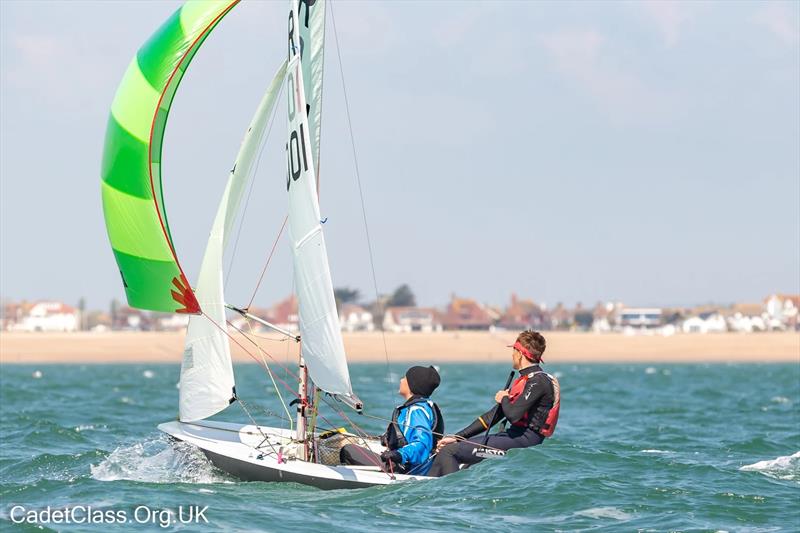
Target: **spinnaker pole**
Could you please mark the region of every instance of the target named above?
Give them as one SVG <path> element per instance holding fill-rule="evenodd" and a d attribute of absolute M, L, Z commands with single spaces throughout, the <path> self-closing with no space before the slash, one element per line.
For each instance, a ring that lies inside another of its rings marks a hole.
<path fill-rule="evenodd" d="M 259 323 L 272 330 L 282 334 L 294 340 L 299 343 L 301 339 L 301 337 L 285 329 L 273 324 L 250 313 L 243 309 L 238 308 L 230 304 L 226 304 L 225 307 L 240 314 L 244 317 Z"/>

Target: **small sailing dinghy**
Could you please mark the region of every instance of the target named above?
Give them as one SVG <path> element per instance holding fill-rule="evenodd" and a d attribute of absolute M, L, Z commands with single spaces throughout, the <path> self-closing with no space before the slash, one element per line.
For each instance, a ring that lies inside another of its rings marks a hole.
<path fill-rule="evenodd" d="M 246 132 L 220 201 L 203 259 L 196 289 L 192 289 L 178 260 L 168 225 L 162 190 L 161 159 L 165 125 L 179 84 L 194 55 L 222 18 L 240 1 L 189 1 L 179 9 L 142 45 L 128 68 L 114 98 L 108 124 L 102 168 L 102 197 L 107 230 L 129 304 L 137 309 L 190 314 L 180 375 L 179 420 L 160 424 L 159 429 L 170 436 L 198 447 L 217 467 L 244 480 L 299 482 L 323 488 L 355 488 L 426 477 L 388 473 L 385 466 L 340 466 L 338 449 L 350 441 L 380 452 L 382 448 L 377 439 L 341 430 L 321 432 L 316 429 L 317 391 L 359 412 L 364 407 L 352 389 L 335 301 L 319 207 L 317 182 L 320 139 L 325 0 L 291 0 L 288 21 L 288 56 L 269 85 Z M 293 257 L 295 291 L 299 307 L 299 336 L 251 315 L 248 310 L 226 305 L 223 289 L 223 258 L 245 188 L 282 86 L 286 87 L 288 122 L 286 142 L 289 241 Z M 296 422 L 287 429 L 257 425 L 236 392 L 229 342 L 257 344 L 252 338 L 230 335 L 225 308 L 291 338 L 300 344 Z M 239 424 L 207 420 L 236 402 L 241 404 L 251 423 Z"/>

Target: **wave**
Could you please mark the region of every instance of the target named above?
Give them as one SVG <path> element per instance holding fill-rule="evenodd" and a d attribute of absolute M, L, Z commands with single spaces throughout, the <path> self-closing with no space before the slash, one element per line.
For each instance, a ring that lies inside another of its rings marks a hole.
<path fill-rule="evenodd" d="M 749 465 L 741 466 L 740 471 L 755 471 L 776 479 L 798 481 L 800 481 L 800 451 L 788 456 L 782 456 L 772 460 L 760 461 Z"/>
<path fill-rule="evenodd" d="M 183 442 L 171 442 L 166 436 L 159 436 L 148 440 L 117 448 L 98 464 L 90 466 L 91 476 L 98 481 L 114 481 L 123 480 L 154 483 L 188 483 L 207 484 L 225 482 L 231 482 L 229 478 L 214 467 L 199 449 Z"/>
<path fill-rule="evenodd" d="M 614 507 L 597 507 L 576 512 L 575 515 L 595 519 L 602 519 L 629 520 L 634 516 Z"/>

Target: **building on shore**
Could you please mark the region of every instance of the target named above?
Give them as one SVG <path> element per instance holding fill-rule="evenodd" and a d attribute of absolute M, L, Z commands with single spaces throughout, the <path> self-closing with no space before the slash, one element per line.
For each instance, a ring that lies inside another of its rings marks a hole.
<path fill-rule="evenodd" d="M 346 303 L 342 305 L 339 316 L 342 331 L 350 332 L 365 331 L 373 331 L 375 327 L 372 313 L 359 305 Z"/>
<path fill-rule="evenodd" d="M 764 305 L 767 316 L 768 324 L 769 329 L 781 329 L 796 330 L 800 329 L 800 295 L 780 294 L 773 294 L 764 299 Z"/>
<path fill-rule="evenodd" d="M 420 332 L 430 333 L 433 332 L 441 332 L 443 328 L 442 320 L 438 311 L 432 308 L 412 307 L 406 306 L 404 307 L 388 307 L 385 311 L 382 325 L 384 330 L 397 333 Z"/>
<path fill-rule="evenodd" d="M 627 334 L 640 333 L 661 333 L 661 329 L 663 325 L 663 313 L 661 308 L 622 308 L 619 313 L 619 325 L 622 331 Z"/>
<path fill-rule="evenodd" d="M 725 318 L 719 311 L 708 311 L 690 317 L 683 321 L 681 328 L 683 333 L 718 333 L 728 331 L 728 326 Z"/>
<path fill-rule="evenodd" d="M 119 306 L 114 309 L 112 313 L 112 329 L 126 331 L 148 331 L 153 329 L 153 317 L 145 311 L 127 306 Z"/>
<path fill-rule="evenodd" d="M 81 315 L 78 309 L 61 302 L 53 301 L 41 301 L 31 304 L 25 303 L 13 306 L 7 312 L 13 316 L 13 322 L 9 321 L 5 326 L 12 331 L 43 332 L 72 332 L 80 330 L 81 320 Z M 10 316 L 3 320 L 10 320 Z"/>
<path fill-rule="evenodd" d="M 719 311 L 726 320 L 728 331 L 740 332 L 745 333 L 767 331 L 769 328 L 767 315 L 764 306 L 758 303 L 752 304 L 738 303 Z"/>
<path fill-rule="evenodd" d="M 2 305 L 0 308 L 0 330 L 5 331 L 12 331 L 27 313 L 33 304 L 24 301 L 20 302 L 3 301 Z"/>
<path fill-rule="evenodd" d="M 186 329 L 191 315 L 175 313 L 160 317 L 156 321 L 157 329 L 161 331 L 181 331 Z"/>
<path fill-rule="evenodd" d="M 471 299 L 463 298 L 459 298 L 453 295 L 442 320 L 444 329 L 451 330 L 488 330 L 492 329 L 497 318 L 483 305 Z"/>
<path fill-rule="evenodd" d="M 562 302 L 558 302 L 554 308 L 550 312 L 550 321 L 553 330 L 571 330 L 574 326 L 574 312 L 567 308 Z"/>
<path fill-rule="evenodd" d="M 590 330 L 596 333 L 605 333 L 613 331 L 618 324 L 618 311 L 622 308 L 622 304 L 610 302 L 604 303 L 598 302 L 592 310 L 593 320 Z"/>
<path fill-rule="evenodd" d="M 511 330 L 524 330 L 528 329 L 541 330 L 545 330 L 550 329 L 550 322 L 548 313 L 544 310 L 532 300 L 518 298 L 516 294 L 512 293 L 510 302 L 507 308 L 502 313 L 496 325 L 500 328 Z"/>

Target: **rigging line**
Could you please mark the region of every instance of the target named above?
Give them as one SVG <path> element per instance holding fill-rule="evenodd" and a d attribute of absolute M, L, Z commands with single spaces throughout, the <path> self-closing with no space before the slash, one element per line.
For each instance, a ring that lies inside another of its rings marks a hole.
<path fill-rule="evenodd" d="M 278 451 L 276 450 L 274 446 L 269 440 L 268 436 L 262 431 L 260 427 L 255 420 L 251 415 L 244 402 L 239 398 L 239 405 L 256 428 L 263 440 L 260 444 L 254 448 L 259 451 L 261 445 L 265 442 L 269 444 L 275 454 L 278 455 Z"/>
<path fill-rule="evenodd" d="M 226 289 L 230 276 L 237 250 L 239 241 L 245 218 L 256 179 L 256 175 L 268 140 L 271 132 L 275 117 L 277 114 L 277 105 L 273 104 L 273 108 L 270 115 L 267 131 L 263 138 L 256 163 L 250 177 L 250 185 L 248 192 L 239 222 L 237 234 L 229 263 L 228 269 L 222 289 Z M 284 84 L 282 82 L 275 102 L 280 101 L 283 91 Z"/>
<path fill-rule="evenodd" d="M 244 350 L 258 363 L 263 367 L 265 363 L 259 360 L 241 344 L 237 341 L 228 333 L 229 338 L 235 342 Z M 256 344 L 253 340 L 249 338 L 245 332 L 238 328 L 229 321 L 227 323 L 236 330 L 251 343 Z M 281 382 L 284 387 L 294 395 L 299 398 L 299 396 L 285 381 L 278 377 L 277 379 Z M 280 365 L 280 363 L 268 352 L 264 351 L 265 354 L 271 359 Z"/>
<path fill-rule="evenodd" d="M 290 430 L 293 430 L 293 426 L 291 420 L 291 415 L 285 402 L 276 383 L 274 378 L 273 373 L 268 365 L 264 356 L 264 352 L 259 344 L 256 341 L 256 346 L 261 356 L 268 374 L 272 382 L 273 386 L 286 413 L 289 418 L 290 424 Z M 251 321 L 246 318 L 246 323 L 247 323 L 252 335 L 252 330 L 253 332 Z"/>
<path fill-rule="evenodd" d="M 324 396 L 322 398 L 325 403 L 347 422 L 351 425 L 355 432 L 359 434 L 362 439 L 368 439 L 370 435 L 348 417 L 344 411 L 333 404 Z M 325 420 L 324 416 L 322 420 Z"/>
<path fill-rule="evenodd" d="M 282 433 L 277 433 L 264 430 L 278 429 L 267 426 L 263 426 L 259 427 L 260 432 L 259 434 L 249 431 L 244 431 L 237 429 L 233 429 L 201 424 L 196 421 L 194 422 L 179 422 L 184 425 L 190 425 L 223 432 L 238 433 L 251 436 L 258 436 L 262 433 L 278 437 L 284 437 Z M 255 403 L 255 407 L 263 411 L 266 415 L 275 417 L 279 419 L 284 420 L 283 416 L 269 410 Z M 321 427 L 320 429 L 323 433 L 328 432 L 337 431 L 337 428 L 330 427 L 332 428 Z M 345 437 L 348 437 L 348 435 L 341 434 Z"/>
<path fill-rule="evenodd" d="M 250 335 L 251 337 L 260 339 L 265 341 L 276 342 L 282 343 L 291 340 L 295 340 L 288 337 L 275 338 L 253 332 L 251 332 Z"/>
<path fill-rule="evenodd" d="M 356 445 L 363 447 L 371 451 L 368 441 L 370 440 L 370 436 L 345 415 L 343 411 L 339 410 L 333 405 L 330 404 L 325 397 L 322 397 L 323 401 L 331 408 L 343 417 L 347 421 L 349 422 L 355 431 L 363 433 L 363 435 L 343 435 L 344 438 L 351 441 L 355 441 Z M 391 479 L 395 479 L 392 467 L 389 461 L 384 467 L 382 460 L 376 458 L 369 454 L 367 454 L 367 459 L 380 469 L 380 470 L 388 475 Z M 332 424 L 321 413 L 319 417 L 329 424 Z"/>
<path fill-rule="evenodd" d="M 414 426 L 418 429 L 428 432 L 433 435 L 441 437 L 449 436 L 454 438 L 458 441 L 468 441 L 468 438 L 463 437 L 456 435 L 450 435 L 442 433 L 437 432 L 420 426 Z M 373 419 L 390 423 L 394 423 L 393 420 L 388 419 L 365 413 L 361 412 L 362 416 Z M 493 450 L 498 451 L 503 451 L 503 450 L 486 445 L 475 443 L 482 447 Z M 410 424 L 406 423 L 400 424 L 398 421 L 397 424 L 406 427 L 410 427 Z"/>
<path fill-rule="evenodd" d="M 368 441 L 370 436 L 347 416 L 344 412 L 333 405 L 323 395 L 322 399 L 327 405 L 345 419 L 350 424 L 357 435 L 351 436 L 347 436 L 349 439 L 354 440 L 363 447 L 371 451 L 367 441 Z M 392 479 L 394 479 L 394 473 L 391 465 L 391 461 L 387 462 L 388 468 L 388 472 L 383 464 L 382 460 L 376 459 L 370 454 L 366 454 L 368 460 L 378 467 Z M 322 414 L 319 415 L 326 423 L 331 424 Z"/>
<path fill-rule="evenodd" d="M 248 310 L 254 300 L 262 282 L 267 269 L 272 259 L 278 243 L 288 221 L 288 213 L 284 219 L 280 229 L 269 254 L 266 262 L 259 277 L 259 279 L 248 303 L 244 310 Z"/>
<path fill-rule="evenodd" d="M 326 401 L 333 410 L 352 425 L 355 431 L 361 431 L 365 436 L 369 436 L 362 430 L 351 420 L 345 415 L 343 411 L 338 409 Z M 276 362 L 279 366 L 283 366 L 287 373 L 299 380 L 299 377 L 292 373 L 288 368 L 288 366 L 283 365 L 278 361 L 268 352 L 264 351 L 265 354 Z M 278 377 L 278 379 L 284 387 L 298 399 L 300 398 L 299 394 L 290 387 L 285 381 Z M 253 359 L 266 369 L 265 362 L 261 362 L 257 359 L 231 336 L 227 332 L 225 333 L 249 354 Z M 248 337 L 246 333 L 228 321 L 228 324 L 235 329 L 244 337 L 249 341 L 257 346 L 259 345 Z M 319 413 L 319 416 L 323 421 L 331 426 L 335 425 L 323 415 Z M 209 318 L 209 319 L 213 324 L 215 322 Z"/>
<path fill-rule="evenodd" d="M 333 1 L 329 2 L 334 36 L 345 104 L 346 113 L 353 157 L 354 161 L 355 175 L 359 193 L 362 216 L 364 224 L 371 269 L 373 285 L 376 299 L 376 305 L 380 315 L 385 314 L 381 301 L 378 288 L 376 272 L 363 192 L 360 176 L 358 160 L 351 118 L 341 55 L 338 36 L 333 9 Z M 385 355 L 387 378 L 391 377 L 389 358 L 385 331 L 381 324 L 380 330 L 381 330 L 383 346 Z M 394 398 L 391 389 L 387 387 L 390 397 L 390 404 Z"/>
<path fill-rule="evenodd" d="M 322 74 L 320 78 L 319 99 L 317 105 L 319 110 L 317 124 L 317 134 L 316 136 L 318 140 L 316 158 L 316 169 L 315 174 L 317 182 L 316 185 L 317 198 L 319 203 L 320 195 L 320 175 L 321 163 L 322 117 L 323 119 L 322 107 L 323 97 L 325 93 L 324 86 L 325 60 L 326 56 L 324 52 L 325 36 L 323 31 L 323 41 L 321 49 L 323 53 L 322 64 Z M 325 26 L 325 21 L 323 18 L 323 30 Z M 325 15 L 327 17 L 327 11 Z"/>
<path fill-rule="evenodd" d="M 262 348 L 265 354 L 276 363 L 287 371 L 289 375 L 295 379 L 299 380 L 299 376 L 295 374 L 285 365 L 279 361 L 273 356 L 268 352 Z M 228 325 L 234 329 L 242 335 L 246 339 L 252 344 L 257 345 L 257 344 L 254 340 L 250 338 L 248 334 L 229 321 L 226 321 Z"/>
<path fill-rule="evenodd" d="M 245 347 L 224 328 L 220 326 L 217 322 L 204 312 L 201 309 L 201 315 L 206 318 L 221 331 L 232 341 L 245 351 L 254 361 L 263 367 L 264 363 L 258 359 Z M 239 331 L 246 338 L 247 338 L 246 334 L 234 326 L 228 320 L 227 323 Z M 297 394 L 283 382 L 282 382 L 287 389 L 293 394 Z M 252 340 L 248 338 L 249 342 L 253 342 Z M 268 355 L 270 353 L 264 352 Z M 272 358 L 271 354 L 269 358 Z"/>

